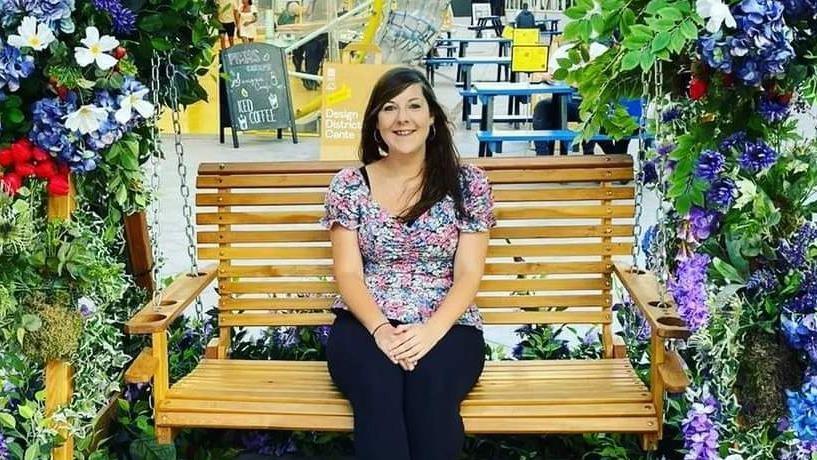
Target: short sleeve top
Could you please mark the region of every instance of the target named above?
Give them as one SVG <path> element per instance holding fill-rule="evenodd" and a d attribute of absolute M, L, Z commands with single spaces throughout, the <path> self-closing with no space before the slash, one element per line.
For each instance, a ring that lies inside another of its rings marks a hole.
<path fill-rule="evenodd" d="M 413 221 L 405 222 L 391 215 L 374 200 L 360 170 L 352 168 L 343 169 L 332 179 L 325 200 L 325 215 L 319 222 L 330 230 L 335 223 L 357 231 L 367 288 L 386 317 L 405 323 L 421 323 L 427 321 L 437 309 L 453 284 L 454 259 L 460 232 L 486 232 L 496 224 L 493 211 L 494 203 L 491 187 L 484 172 L 475 166 L 465 165 L 461 168 L 459 180 L 466 214 L 459 215 L 452 197 L 446 196 Z M 482 322 L 476 305 L 471 303 L 456 323 L 481 328 Z M 349 309 L 342 298 L 338 296 L 331 308 Z"/>

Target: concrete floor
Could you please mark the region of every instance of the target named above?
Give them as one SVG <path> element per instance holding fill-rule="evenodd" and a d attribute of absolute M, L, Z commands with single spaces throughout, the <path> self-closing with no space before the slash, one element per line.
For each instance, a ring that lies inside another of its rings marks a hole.
<path fill-rule="evenodd" d="M 241 145 L 239 149 L 232 148 L 231 144 L 219 144 L 217 136 L 184 136 L 183 142 L 188 172 L 187 183 L 194 188 L 196 170 L 201 162 L 231 161 L 314 161 L 319 159 L 319 138 L 302 136 L 299 145 L 292 144 L 288 139 L 278 140 L 271 134 L 241 133 L 239 137 Z M 161 207 L 160 225 L 161 229 L 160 246 L 166 258 L 162 272 L 165 277 L 184 270 L 190 265 L 186 255 L 186 241 L 182 211 L 182 202 L 179 191 L 180 180 L 177 174 L 176 161 L 173 152 L 173 136 L 164 136 L 163 140 L 168 157 L 161 166 L 161 186 L 159 192 Z M 446 67 L 437 72 L 435 92 L 442 105 L 447 109 L 450 120 L 456 128 L 454 138 L 461 155 L 465 157 L 477 157 L 476 125 L 471 131 L 466 131 L 460 120 L 462 100 L 454 86 L 454 68 Z M 497 327 L 486 330 L 486 339 L 512 347 L 518 341 L 509 327 Z M 502 156 L 526 156 L 535 154 L 527 143 L 506 143 Z M 654 223 L 656 203 L 654 196 L 648 195 L 645 202 L 644 228 Z M 469 46 L 469 55 L 496 55 L 496 44 L 485 44 Z M 496 71 L 495 66 L 476 66 L 475 71 L 475 80 L 494 80 Z M 815 111 L 802 119 L 803 134 L 811 136 L 815 135 Z M 211 292 L 205 299 L 210 304 L 215 303 L 215 294 Z M 502 104 L 498 104 L 497 112 L 506 110 Z M 465 31 L 454 35 L 465 35 Z"/>

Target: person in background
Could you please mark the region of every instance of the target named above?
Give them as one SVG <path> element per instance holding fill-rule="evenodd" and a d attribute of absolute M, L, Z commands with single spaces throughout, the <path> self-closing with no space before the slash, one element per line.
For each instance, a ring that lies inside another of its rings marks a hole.
<path fill-rule="evenodd" d="M 238 20 L 238 14 L 240 6 L 237 0 L 218 0 L 218 19 L 221 26 L 219 35 L 221 49 L 225 49 L 234 44 L 234 39 L 236 32 L 236 24 Z"/>
<path fill-rule="evenodd" d="M 284 25 L 296 23 L 301 12 L 301 7 L 299 1 L 289 1 L 286 5 L 285 9 L 279 16 L 277 20 L 277 25 Z"/>
<path fill-rule="evenodd" d="M 534 15 L 529 10 L 529 6 L 526 2 L 522 4 L 522 9 L 515 18 L 514 27 L 518 29 L 523 29 L 536 28 L 536 21 Z"/>
<path fill-rule="evenodd" d="M 297 49 L 293 51 L 293 61 L 296 71 L 315 75 L 319 74 L 321 65 L 326 53 L 328 46 L 328 34 L 324 33 L 317 36 Z M 306 20 L 312 20 L 315 10 L 317 0 L 305 0 L 302 7 L 302 17 Z M 303 84 L 306 89 L 311 91 L 316 90 L 320 87 L 320 83 L 316 81 L 307 79 L 302 79 Z"/>
<path fill-rule="evenodd" d="M 242 0 L 242 4 L 239 13 L 239 26 L 238 33 L 243 43 L 252 43 L 257 35 L 257 29 L 256 24 L 258 20 L 258 11 L 252 0 Z"/>

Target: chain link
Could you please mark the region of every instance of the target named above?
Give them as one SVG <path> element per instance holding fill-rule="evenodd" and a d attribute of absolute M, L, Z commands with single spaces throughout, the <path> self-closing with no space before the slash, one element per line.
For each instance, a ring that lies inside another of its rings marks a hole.
<path fill-rule="evenodd" d="M 162 157 L 161 142 L 159 130 L 160 92 L 160 60 L 158 54 L 154 51 L 151 60 L 151 95 L 154 111 L 151 117 L 151 125 L 149 141 L 150 149 L 150 163 L 151 169 L 150 182 L 153 198 L 151 205 L 151 217 L 149 225 L 149 236 L 151 245 L 153 264 L 151 268 L 153 281 L 152 303 L 155 311 L 160 309 L 163 290 L 160 283 L 160 275 L 159 271 L 162 254 L 159 246 L 161 203 L 159 196 L 161 183 L 160 178 L 160 162 Z"/>
<path fill-rule="evenodd" d="M 166 74 L 168 85 L 168 90 L 174 136 L 174 145 L 177 161 L 177 171 L 180 182 L 180 194 L 182 199 L 183 215 L 185 222 L 185 232 L 188 244 L 187 251 L 190 262 L 190 276 L 198 276 L 199 270 L 196 256 L 195 229 L 193 225 L 193 210 L 190 199 L 190 189 L 187 182 L 187 167 L 185 161 L 184 147 L 182 142 L 178 90 L 176 83 L 177 71 L 169 55 L 167 59 Z M 200 297 L 197 296 L 195 310 L 202 338 L 204 338 L 204 325 L 203 304 Z"/>

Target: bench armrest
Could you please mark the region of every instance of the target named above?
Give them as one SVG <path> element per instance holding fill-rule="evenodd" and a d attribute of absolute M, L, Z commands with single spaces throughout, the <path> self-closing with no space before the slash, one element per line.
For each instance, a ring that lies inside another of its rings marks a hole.
<path fill-rule="evenodd" d="M 126 371 L 124 375 L 124 379 L 126 383 L 134 384 L 139 383 L 149 383 L 155 373 L 159 361 L 153 356 L 153 350 L 149 347 L 144 348 Z"/>
<path fill-rule="evenodd" d="M 159 307 L 154 307 L 151 299 L 138 313 L 125 324 L 125 331 L 129 334 L 150 334 L 166 330 L 172 323 L 200 294 L 217 276 L 217 264 L 212 264 L 199 271 L 199 276 L 192 276 L 188 274 L 183 274 L 176 278 L 171 285 L 166 288 L 162 296 L 162 300 Z"/>
<path fill-rule="evenodd" d="M 613 267 L 616 274 L 629 294 L 636 306 L 640 309 L 654 333 L 663 338 L 675 338 L 686 339 L 692 334 L 679 314 L 672 299 L 665 299 L 666 307 L 659 306 L 661 299 L 657 286 L 657 282 L 654 275 L 648 272 L 632 272 L 629 265 L 614 262 Z"/>

